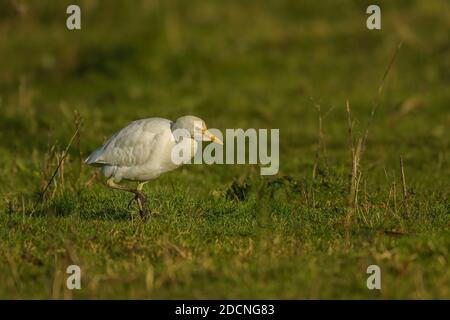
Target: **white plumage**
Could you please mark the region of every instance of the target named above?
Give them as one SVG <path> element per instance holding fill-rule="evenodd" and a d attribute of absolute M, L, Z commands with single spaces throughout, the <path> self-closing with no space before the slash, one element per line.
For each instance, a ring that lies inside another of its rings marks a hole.
<path fill-rule="evenodd" d="M 181 165 L 172 162 L 172 150 L 178 144 L 182 144 L 184 148 L 190 148 L 192 157 L 194 155 L 198 145 L 195 138 L 199 136 L 200 140 L 222 142 L 208 131 L 204 121 L 194 116 L 185 116 L 180 118 L 175 122 L 161 118 L 152 118 L 136 120 L 120 130 L 108 139 L 106 143 L 96 150 L 85 160 L 86 164 L 101 168 L 102 173 L 108 180 L 108 186 L 118 189 L 134 193 L 141 209 L 141 214 L 143 210 L 141 203 L 146 199 L 141 191 L 143 185 L 148 181 L 157 177 L 161 174 L 175 169 Z M 122 179 L 132 180 L 141 182 L 135 190 L 118 184 Z M 178 139 L 174 135 L 175 129 L 184 129 L 189 135 Z"/>

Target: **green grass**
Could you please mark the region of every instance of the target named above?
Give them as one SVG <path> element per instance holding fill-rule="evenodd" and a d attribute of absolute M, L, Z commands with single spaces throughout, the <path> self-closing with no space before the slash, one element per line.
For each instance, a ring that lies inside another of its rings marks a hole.
<path fill-rule="evenodd" d="M 368 31 L 365 26 L 367 1 L 77 1 L 82 9 L 82 31 L 68 31 L 65 27 L 65 8 L 74 1 L 5 1 L 0 6 L 0 298 L 376 298 L 450 298 L 449 250 L 450 246 L 449 87 L 449 7 L 447 1 L 381 1 L 382 31 Z M 92 168 L 80 166 L 80 161 L 114 132 L 134 119 L 157 116 L 173 119 L 186 114 L 198 115 L 215 128 L 280 128 L 280 173 L 273 177 L 261 177 L 257 165 L 193 165 L 180 168 L 149 183 L 145 188 L 151 207 L 159 213 L 142 222 L 135 209 L 127 210 L 130 195 L 108 190 Z M 352 141 L 364 135 L 381 80 L 400 40 L 402 46 L 384 84 L 359 168 L 358 202 L 349 206 L 352 164 L 345 103 L 348 98 L 354 123 Z M 38 196 L 52 174 L 74 130 L 74 110 L 79 112 L 84 126 L 42 202 Z M 82 291 L 65 290 L 66 266 L 77 263 L 82 269 Z M 371 291 L 366 288 L 366 268 L 373 263 L 381 267 L 383 289 Z M 408 201 L 403 196 L 399 157 L 403 157 Z"/>

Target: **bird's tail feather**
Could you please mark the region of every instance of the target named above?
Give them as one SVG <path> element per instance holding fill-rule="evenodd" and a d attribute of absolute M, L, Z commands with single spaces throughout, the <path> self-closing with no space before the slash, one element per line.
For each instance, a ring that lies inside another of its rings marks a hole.
<path fill-rule="evenodd" d="M 100 162 L 99 160 L 100 156 L 102 153 L 102 148 L 99 148 L 93 152 L 85 159 L 84 163 L 88 165 L 91 165 L 102 164 L 101 160 Z"/>

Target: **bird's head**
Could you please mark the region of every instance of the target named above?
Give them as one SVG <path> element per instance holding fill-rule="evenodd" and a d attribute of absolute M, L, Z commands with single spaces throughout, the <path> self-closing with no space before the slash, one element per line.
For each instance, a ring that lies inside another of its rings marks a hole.
<path fill-rule="evenodd" d="M 184 116 L 177 119 L 174 126 L 178 129 L 183 129 L 188 131 L 192 138 L 196 140 L 209 141 L 215 142 L 219 144 L 223 144 L 223 142 L 213 134 L 209 132 L 204 121 L 198 117 L 192 116 Z"/>

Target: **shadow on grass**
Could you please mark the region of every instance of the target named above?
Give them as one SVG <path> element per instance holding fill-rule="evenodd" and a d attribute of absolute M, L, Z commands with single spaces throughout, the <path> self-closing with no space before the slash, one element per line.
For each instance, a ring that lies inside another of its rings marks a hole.
<path fill-rule="evenodd" d="M 128 209 L 122 202 L 126 203 L 120 199 L 114 199 L 100 198 L 88 200 L 71 195 L 63 195 L 50 200 L 38 203 L 34 208 L 34 210 L 27 210 L 27 214 L 41 217 L 45 216 L 66 217 L 74 215 L 78 215 L 82 219 L 91 220 L 95 219 L 117 221 L 124 220 L 130 220 L 135 213 L 133 208 Z"/>

